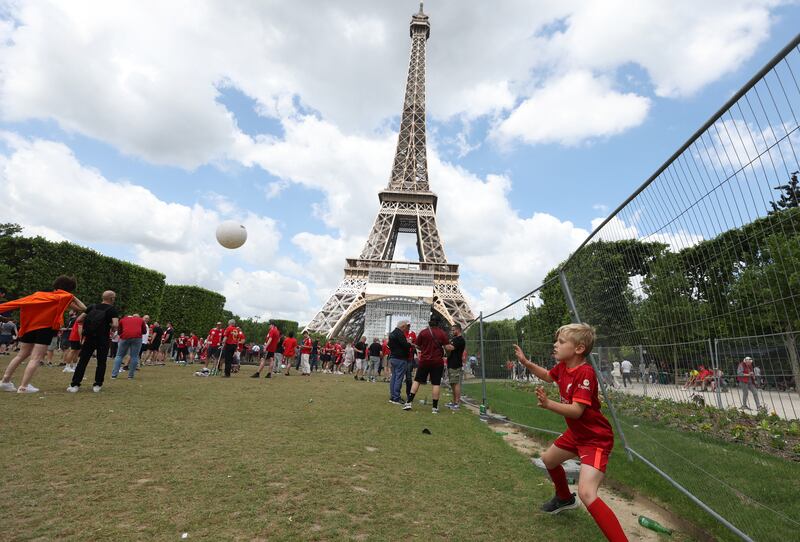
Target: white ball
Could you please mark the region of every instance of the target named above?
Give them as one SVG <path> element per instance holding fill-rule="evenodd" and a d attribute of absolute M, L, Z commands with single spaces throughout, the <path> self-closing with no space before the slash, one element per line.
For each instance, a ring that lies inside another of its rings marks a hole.
<path fill-rule="evenodd" d="M 224 247 L 230 249 L 235 249 L 241 247 L 245 242 L 247 238 L 247 232 L 244 226 L 232 221 L 227 221 L 218 225 L 216 232 L 216 237 L 219 243 Z"/>

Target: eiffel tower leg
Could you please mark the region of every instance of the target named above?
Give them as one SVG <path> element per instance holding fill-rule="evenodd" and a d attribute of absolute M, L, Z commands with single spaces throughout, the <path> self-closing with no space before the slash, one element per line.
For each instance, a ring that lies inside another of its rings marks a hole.
<path fill-rule="evenodd" d="M 434 288 L 435 300 L 433 308 L 443 316 L 451 325 L 457 323 L 464 327 L 471 321 L 474 320 L 474 316 L 456 281 L 441 281 L 436 283 Z"/>
<path fill-rule="evenodd" d="M 345 277 L 323 307 L 305 329 L 312 332 L 322 333 L 330 337 L 341 329 L 352 317 L 357 315 L 359 308 L 363 313 L 364 297 L 364 292 L 367 282 L 366 278 Z"/>

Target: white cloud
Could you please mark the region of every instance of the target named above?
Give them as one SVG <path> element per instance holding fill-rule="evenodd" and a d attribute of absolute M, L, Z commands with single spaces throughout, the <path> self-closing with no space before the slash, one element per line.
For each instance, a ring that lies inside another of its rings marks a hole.
<path fill-rule="evenodd" d="M 313 1 L 231 3 L 209 0 L 141 4 L 132 0 L 107 3 L 72 1 L 12 2 L 7 9 L 10 18 L 0 21 L 0 114 L 5 120 L 54 119 L 65 129 L 108 142 L 121 151 L 153 162 L 191 168 L 240 156 L 252 141 L 240 130 L 232 113 L 219 102 L 220 93 L 231 87 L 254 99 L 260 114 L 287 119 L 310 107 L 345 133 L 369 134 L 399 112 L 409 51 L 407 24 L 415 3 L 349 0 L 321 5 Z M 570 142 L 618 133 L 638 123 L 646 113 L 644 98 L 616 88 L 618 69 L 635 63 L 647 72 L 658 96 L 685 96 L 739 67 L 767 37 L 778 0 L 638 2 L 508 1 L 491 3 L 444 0 L 428 6 L 433 28 L 427 56 L 428 111 L 432 118 L 495 116 L 511 112 L 505 128 L 526 142 Z M 616 123 L 575 103 L 582 127 L 565 131 L 564 122 L 576 119 L 560 106 L 554 115 L 540 115 L 547 91 L 575 78 L 585 92 L 571 94 L 622 115 Z"/>
<path fill-rule="evenodd" d="M 130 251 L 135 262 L 164 273 L 170 283 L 197 284 L 222 293 L 228 297 L 228 307 L 235 311 L 260 312 L 287 317 L 307 317 L 309 303 L 307 287 L 294 276 L 287 276 L 278 271 L 257 269 L 275 262 L 280 238 L 274 220 L 238 210 L 225 199 L 212 195 L 208 198 L 228 214 L 239 214 L 248 231 L 248 240 L 242 248 L 230 252 L 216 243 L 214 231 L 223 214 L 197 204 L 193 206 L 165 202 L 143 187 L 126 182 L 115 182 L 107 179 L 98 171 L 81 165 L 70 149 L 61 143 L 42 140 L 30 140 L 2 132 L 2 139 L 11 151 L 8 155 L 0 153 L 0 183 L 4 188 L 4 219 L 22 224 L 25 235 L 39 235 L 58 241 L 67 239 L 81 243 L 109 243 Z M 238 266 L 229 274 L 220 269 L 228 261 L 253 264 L 257 270 L 246 270 Z M 295 272 L 300 267 L 285 261 L 283 268 Z"/>
<path fill-rule="evenodd" d="M 545 86 L 535 91 L 494 130 L 493 136 L 503 143 L 517 139 L 529 144 L 546 143 L 557 143 L 565 145 L 576 145 L 588 139 L 616 135 L 640 124 L 644 121 L 650 106 L 650 99 L 633 93 L 621 93 L 613 89 L 609 79 L 595 77 L 587 71 L 574 71 L 554 80 L 548 81 Z"/>

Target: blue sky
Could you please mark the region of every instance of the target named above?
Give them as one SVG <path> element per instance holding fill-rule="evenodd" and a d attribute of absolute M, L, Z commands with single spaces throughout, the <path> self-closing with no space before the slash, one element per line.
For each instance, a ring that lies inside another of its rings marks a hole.
<path fill-rule="evenodd" d="M 225 293 L 231 309 L 244 316 L 278 316 L 309 320 L 341 278 L 344 257 L 357 257 L 378 208 L 377 192 L 388 181 L 408 63 L 408 22 L 418 3 L 353 0 L 320 8 L 316 2 L 256 2 L 232 10 L 219 2 L 192 2 L 192 18 L 178 2 L 145 9 L 139 3 L 0 3 L 0 178 L 10 203 L 2 217 L 23 224 L 29 233 L 73 241 L 166 272 L 169 282 L 197 284 Z M 631 7 L 624 2 L 509 2 L 500 4 L 440 0 L 426 3 L 432 26 L 427 67 L 430 182 L 440 198 L 439 223 L 449 260 L 461 264 L 463 286 L 475 310 L 489 310 L 530 289 L 583 239 L 596 221 L 622 201 L 800 29 L 800 12 L 795 2 L 655 2 Z M 251 235 L 243 251 L 229 252 L 214 245 L 213 229 L 223 218 L 243 221 Z M 409 242 L 399 248 L 410 256 Z"/>

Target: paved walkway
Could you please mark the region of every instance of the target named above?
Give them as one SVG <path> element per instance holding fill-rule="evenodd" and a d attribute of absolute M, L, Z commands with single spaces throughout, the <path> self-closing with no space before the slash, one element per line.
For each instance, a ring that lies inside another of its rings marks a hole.
<path fill-rule="evenodd" d="M 619 392 L 684 402 L 692 402 L 694 397 L 701 396 L 706 405 L 725 408 L 733 408 L 742 409 L 742 389 L 732 388 L 719 393 L 708 391 L 691 390 L 671 384 L 650 384 L 634 383 L 626 388 L 619 385 L 612 390 Z M 785 392 L 758 390 L 760 404 L 765 406 L 770 413 L 774 412 L 782 418 L 791 420 L 800 418 L 800 396 L 795 392 Z M 749 394 L 748 400 L 749 412 L 755 412 L 756 408 L 754 398 Z M 743 409 L 747 413 L 747 409 Z"/>

